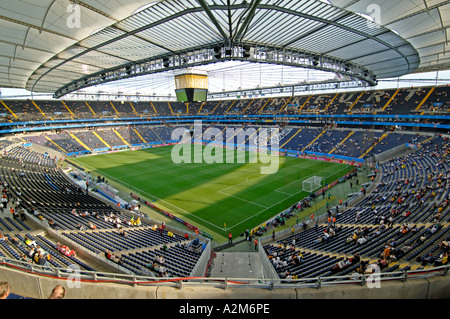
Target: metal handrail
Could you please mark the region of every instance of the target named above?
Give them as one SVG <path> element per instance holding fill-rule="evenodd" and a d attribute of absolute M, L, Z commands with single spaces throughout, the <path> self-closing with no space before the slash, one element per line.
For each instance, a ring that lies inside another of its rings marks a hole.
<path fill-rule="evenodd" d="M 234 278 L 194 277 L 153 277 L 136 275 L 79 270 L 78 276 L 79 281 L 87 281 L 97 283 L 111 283 L 137 286 L 168 285 L 181 289 L 187 286 L 211 286 L 224 289 L 239 287 L 275 289 L 294 288 L 315 288 L 319 289 L 324 287 L 352 285 L 367 286 L 369 281 L 376 278 L 380 283 L 390 281 L 403 281 L 427 278 L 438 276 L 447 276 L 450 266 L 445 265 L 426 269 L 379 273 L 374 278 L 374 274 L 349 274 L 341 276 L 318 277 L 295 279 L 249 278 Z M 74 264 L 74 267 L 65 269 L 51 266 L 43 266 L 31 263 L 0 257 L 0 267 L 10 268 L 39 276 L 53 277 L 56 279 L 67 278 L 73 280 L 75 272 L 79 267 Z"/>

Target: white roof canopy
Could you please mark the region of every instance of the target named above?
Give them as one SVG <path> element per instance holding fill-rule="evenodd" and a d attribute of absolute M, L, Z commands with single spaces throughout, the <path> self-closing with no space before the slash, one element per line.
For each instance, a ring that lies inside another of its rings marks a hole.
<path fill-rule="evenodd" d="M 158 56 L 195 49 L 199 47 L 234 41 L 311 52 L 348 61 L 367 68 L 380 79 L 422 71 L 449 69 L 450 57 L 447 53 L 447 28 L 450 17 L 450 1 L 400 0 L 396 1 L 370 0 L 332 0 L 328 1 L 310 0 L 248 0 L 178 0 L 153 1 L 143 0 L 78 0 L 75 7 L 67 0 L 0 0 L 0 87 L 25 88 L 34 92 L 53 93 L 65 85 L 90 75 L 119 66 Z M 371 19 L 379 24 L 370 23 Z"/>

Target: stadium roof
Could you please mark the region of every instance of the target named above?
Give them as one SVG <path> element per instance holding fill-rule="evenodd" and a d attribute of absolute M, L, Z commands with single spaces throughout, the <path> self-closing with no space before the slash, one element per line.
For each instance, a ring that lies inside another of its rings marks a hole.
<path fill-rule="evenodd" d="M 2 31 L 0 35 L 0 87 L 24 88 L 33 92 L 55 93 L 63 87 L 75 83 L 81 88 L 80 83 L 83 78 L 86 87 L 93 85 L 90 81 L 104 72 L 117 70 L 124 66 L 136 65 L 141 61 L 154 61 L 183 54 L 190 56 L 202 49 L 216 46 L 227 48 L 234 44 L 249 44 L 254 50 L 259 49 L 310 55 L 330 58 L 366 69 L 379 79 L 396 77 L 414 72 L 449 69 L 447 28 L 450 20 L 450 1 L 401 0 L 397 1 L 367 0 L 332 0 L 328 1 L 310 0 L 179 0 L 150 1 L 146 0 L 110 0 L 106 1 L 74 0 L 72 6 L 68 0 L 0 0 L 0 24 Z M 284 53 L 282 64 L 293 66 L 285 61 L 289 56 Z M 145 74 L 135 72 L 128 72 L 129 77 Z"/>

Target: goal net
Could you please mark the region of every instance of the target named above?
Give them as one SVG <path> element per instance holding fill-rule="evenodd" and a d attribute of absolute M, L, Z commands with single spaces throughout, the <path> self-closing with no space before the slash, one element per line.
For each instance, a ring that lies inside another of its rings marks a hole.
<path fill-rule="evenodd" d="M 318 189 L 322 186 L 322 177 L 316 176 L 314 176 L 307 179 L 302 182 L 302 190 L 309 193 L 313 192 Z"/>

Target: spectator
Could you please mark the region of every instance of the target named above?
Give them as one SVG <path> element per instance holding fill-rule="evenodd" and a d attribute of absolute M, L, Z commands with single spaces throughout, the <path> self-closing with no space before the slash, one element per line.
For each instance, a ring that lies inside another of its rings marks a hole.
<path fill-rule="evenodd" d="M 358 222 L 359 220 L 359 216 L 360 218 L 361 211 L 358 211 L 356 214 L 355 218 L 355 222 Z"/>
<path fill-rule="evenodd" d="M 7 299 L 10 293 L 10 286 L 8 282 L 0 282 L 0 299 Z"/>
<path fill-rule="evenodd" d="M 388 218 L 388 222 L 387 225 L 388 227 L 392 227 L 394 223 L 394 219 L 392 215 Z"/>
<path fill-rule="evenodd" d="M 416 261 L 420 262 L 421 264 L 421 265 L 425 266 L 429 263 L 434 263 L 436 259 L 432 254 L 433 253 L 428 253 L 428 254 L 422 257 L 417 257 Z"/>
<path fill-rule="evenodd" d="M 400 250 L 400 251 L 403 255 L 410 251 L 411 249 L 412 251 L 412 245 L 410 244 L 405 244 Z"/>
<path fill-rule="evenodd" d="M 326 243 L 330 237 L 331 237 L 329 233 L 326 231 L 324 231 L 323 235 L 323 239 Z"/>
<path fill-rule="evenodd" d="M 366 237 L 362 236 L 363 237 L 358 238 L 357 243 L 359 245 L 361 245 L 365 243 L 366 241 L 367 243 L 367 241 Z"/>
<path fill-rule="evenodd" d="M 36 250 L 37 249 L 33 248 L 28 252 L 28 257 L 33 258 L 34 255 Z"/>
<path fill-rule="evenodd" d="M 442 241 L 439 245 L 440 248 L 445 251 L 448 251 L 450 247 L 448 241 L 444 240 L 442 240 Z"/>
<path fill-rule="evenodd" d="M 73 249 L 68 249 L 65 254 L 66 256 L 70 257 L 74 256 L 72 257 L 76 257 L 77 256 L 75 250 Z"/>
<path fill-rule="evenodd" d="M 26 221 L 26 216 L 25 211 L 22 207 L 19 211 L 19 215 L 21 219 L 21 221 Z"/>
<path fill-rule="evenodd" d="M 446 265 L 448 262 L 448 254 L 447 252 L 443 252 L 436 260 L 435 259 L 434 266 L 439 266 Z"/>
<path fill-rule="evenodd" d="M 353 242 L 354 242 L 354 240 L 353 235 L 349 235 L 346 240 L 346 243 L 349 244 Z"/>
<path fill-rule="evenodd" d="M 53 229 L 57 226 L 56 225 L 54 221 L 52 220 L 54 219 L 50 219 L 48 222 L 49 226 Z"/>
<path fill-rule="evenodd" d="M 383 269 L 388 266 L 388 262 L 387 262 L 386 258 L 379 258 L 377 262 L 378 267 L 381 269 Z"/>
<path fill-rule="evenodd" d="M 160 264 L 164 264 L 165 262 L 165 260 L 163 256 L 159 255 L 157 258 L 157 262 Z"/>
<path fill-rule="evenodd" d="M 367 266 L 367 262 L 363 260 L 361 260 L 360 263 L 359 267 L 357 268 L 357 272 L 360 274 L 364 274 L 366 271 Z"/>
<path fill-rule="evenodd" d="M 438 225 L 436 224 L 434 224 L 431 228 L 427 229 L 427 234 L 431 235 L 435 233 L 438 229 Z"/>
<path fill-rule="evenodd" d="M 27 246 L 37 248 L 37 246 L 36 242 L 32 240 L 26 236 L 24 240 L 24 242 Z"/>
<path fill-rule="evenodd" d="M 66 291 L 64 287 L 60 285 L 56 285 L 58 286 L 55 286 L 51 293 L 51 294 L 48 299 L 64 299 L 65 295 L 66 295 Z"/>
<path fill-rule="evenodd" d="M 355 264 L 359 263 L 361 259 L 359 253 L 355 253 L 355 254 L 351 259 L 350 257 L 351 264 Z"/>
<path fill-rule="evenodd" d="M 335 264 L 330 270 L 332 273 L 336 273 L 344 269 L 350 265 L 351 265 L 351 261 L 347 258 L 344 258 Z"/>
<path fill-rule="evenodd" d="M 27 254 L 22 253 L 20 256 L 20 260 L 26 262 L 31 263 L 32 261 L 33 260 L 26 255 Z"/>
<path fill-rule="evenodd" d="M 125 230 L 121 229 L 119 229 L 119 235 L 121 235 L 123 237 L 127 237 L 128 235 Z"/>
<path fill-rule="evenodd" d="M 21 244 L 19 240 L 17 240 L 19 239 L 13 236 L 10 240 L 13 245 L 14 243 L 14 245 L 19 247 L 20 245 L 21 247 Z"/>
<path fill-rule="evenodd" d="M 36 252 L 33 258 L 34 261 L 38 264 L 42 266 L 46 265 L 47 267 L 48 263 L 44 257 L 42 253 Z"/>

